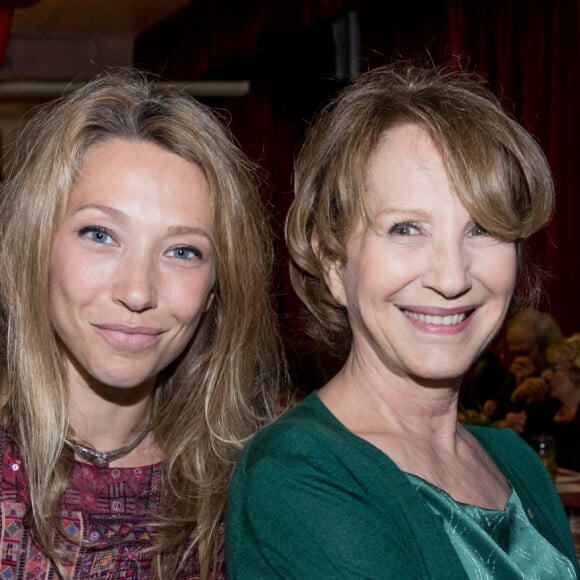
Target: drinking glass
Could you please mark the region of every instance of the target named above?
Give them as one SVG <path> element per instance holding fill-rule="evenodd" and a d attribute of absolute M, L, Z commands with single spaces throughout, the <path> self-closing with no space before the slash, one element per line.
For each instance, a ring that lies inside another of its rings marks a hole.
<path fill-rule="evenodd" d="M 531 444 L 534 449 L 547 469 L 553 481 L 556 481 L 557 464 L 556 461 L 556 446 L 554 436 L 542 434 L 531 438 Z"/>

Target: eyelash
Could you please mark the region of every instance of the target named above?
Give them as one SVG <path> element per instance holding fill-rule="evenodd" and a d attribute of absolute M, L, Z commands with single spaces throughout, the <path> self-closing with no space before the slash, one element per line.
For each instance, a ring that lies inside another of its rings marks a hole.
<path fill-rule="evenodd" d="M 489 232 L 484 228 L 478 224 L 474 222 L 469 229 L 469 233 L 472 235 L 479 236 L 489 236 Z"/>
<path fill-rule="evenodd" d="M 409 230 L 414 230 L 419 231 L 419 227 L 415 223 L 411 222 L 400 222 L 396 223 L 390 228 L 388 233 L 394 235 L 417 235 L 414 233 L 410 233 Z"/>
<path fill-rule="evenodd" d="M 194 255 L 192 257 L 188 257 L 170 256 L 175 258 L 175 259 L 187 261 L 190 260 L 200 260 L 204 257 L 202 252 L 198 248 L 191 246 L 178 246 L 180 247 L 173 248 L 167 252 L 168 254 L 172 252 L 183 252 L 181 251 L 189 252 Z"/>
<path fill-rule="evenodd" d="M 411 235 L 416 235 L 419 233 L 420 229 L 418 225 L 412 222 L 400 222 L 394 224 L 389 230 L 389 234 L 406 236 Z M 468 233 L 473 236 L 489 236 L 489 232 L 485 228 L 474 222 L 468 228 Z"/>
<path fill-rule="evenodd" d="M 105 227 L 90 225 L 82 228 L 78 230 L 78 235 L 93 241 L 98 244 L 106 245 L 115 240 L 113 236 Z M 170 255 L 169 257 L 184 261 L 202 260 L 204 256 L 202 252 L 197 248 L 193 246 L 178 246 L 167 251 L 166 254 L 189 252 L 192 256 L 185 257 L 177 255 Z M 106 242 L 102 239 L 96 239 L 97 234 L 110 238 L 111 241 Z"/>
<path fill-rule="evenodd" d="M 106 242 L 101 239 L 95 239 L 95 237 L 91 237 L 90 234 L 94 234 L 97 235 L 101 234 L 107 237 L 114 241 L 114 239 L 111 233 L 105 228 L 101 226 L 94 226 L 92 225 L 81 228 L 78 232 L 78 235 L 89 239 L 97 243 L 102 244 L 110 243 L 111 242 Z"/>

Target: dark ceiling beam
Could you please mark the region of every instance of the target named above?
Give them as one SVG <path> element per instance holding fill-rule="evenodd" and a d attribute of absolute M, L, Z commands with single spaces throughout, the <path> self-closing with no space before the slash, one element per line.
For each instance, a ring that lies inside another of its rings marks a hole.
<path fill-rule="evenodd" d="M 29 7 L 39 2 L 41 0 L 0 0 L 0 10 L 13 10 L 13 9 Z"/>

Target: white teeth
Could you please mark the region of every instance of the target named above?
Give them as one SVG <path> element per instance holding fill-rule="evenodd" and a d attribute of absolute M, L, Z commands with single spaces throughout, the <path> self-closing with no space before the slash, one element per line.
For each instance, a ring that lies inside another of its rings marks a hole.
<path fill-rule="evenodd" d="M 464 320 L 468 316 L 464 313 L 443 316 L 423 314 L 410 311 L 404 309 L 404 313 L 408 316 L 414 319 L 427 324 L 448 326 L 451 325 L 458 324 Z"/>

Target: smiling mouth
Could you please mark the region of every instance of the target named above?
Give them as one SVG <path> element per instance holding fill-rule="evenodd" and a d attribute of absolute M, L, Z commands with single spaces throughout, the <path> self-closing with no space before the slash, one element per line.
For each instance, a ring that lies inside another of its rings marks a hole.
<path fill-rule="evenodd" d="M 163 334 L 160 329 L 147 327 L 128 327 L 123 325 L 109 324 L 96 326 L 107 340 L 118 348 L 139 351 L 137 350 L 145 349 L 156 343 L 160 335 Z"/>
<path fill-rule="evenodd" d="M 110 331 L 128 334 L 134 334 L 147 335 L 154 336 L 163 333 L 159 328 L 149 327 L 135 327 L 127 326 L 120 324 L 97 324 L 96 326 L 101 329 L 106 331 Z"/>
<path fill-rule="evenodd" d="M 403 309 L 402 312 L 407 316 L 422 323 L 437 326 L 449 326 L 459 324 L 467 318 L 470 312 L 465 312 L 442 316 L 438 315 L 424 314 Z"/>

